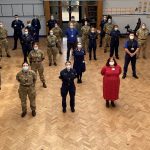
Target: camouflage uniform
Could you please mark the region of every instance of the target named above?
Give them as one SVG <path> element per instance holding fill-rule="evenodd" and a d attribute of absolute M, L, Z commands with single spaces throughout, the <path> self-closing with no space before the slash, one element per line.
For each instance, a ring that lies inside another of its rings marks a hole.
<path fill-rule="evenodd" d="M 43 74 L 44 72 L 44 68 L 42 62 L 45 58 L 44 55 L 44 53 L 40 50 L 32 50 L 29 54 L 29 56 L 28 56 L 31 66 L 31 68 L 36 74 L 38 70 L 38 72 L 40 77 L 40 80 L 44 83 L 45 83 L 45 79 Z"/>
<path fill-rule="evenodd" d="M 104 44 L 105 42 L 104 47 L 104 52 L 107 52 L 107 47 L 111 46 L 110 45 L 110 42 L 111 38 L 110 34 L 114 26 L 112 23 L 106 23 L 104 27 L 105 36 L 104 40 L 105 38 L 105 40 Z"/>
<path fill-rule="evenodd" d="M 9 50 L 8 49 L 8 45 L 7 34 L 7 30 L 5 28 L 1 27 L 0 28 L 0 57 L 2 57 L 2 46 L 4 46 L 6 52 L 8 57 L 10 56 Z"/>
<path fill-rule="evenodd" d="M 138 41 L 139 47 L 140 48 L 138 54 L 137 55 L 137 59 L 140 55 L 140 51 L 142 50 L 143 54 L 143 58 L 146 58 L 146 50 L 147 42 L 147 38 L 149 34 L 149 30 L 147 28 L 145 29 L 140 28 L 136 33 L 138 37 Z"/>
<path fill-rule="evenodd" d="M 58 39 L 57 46 L 60 54 L 62 54 L 61 45 L 62 40 L 63 36 L 63 33 L 60 27 L 55 27 L 53 28 L 52 29 L 53 33 L 57 38 Z"/>
<path fill-rule="evenodd" d="M 53 58 L 53 62 L 56 63 L 56 59 L 58 52 L 58 48 L 56 47 L 58 40 L 56 36 L 54 35 L 50 35 L 47 37 L 48 43 L 48 47 L 47 51 L 49 60 L 49 65 L 53 64 L 52 63 L 52 56 Z"/>
<path fill-rule="evenodd" d="M 71 22 L 72 24 L 73 22 L 74 28 L 79 29 L 79 23 L 76 21 L 70 21 L 68 24 L 69 27 Z"/>
<path fill-rule="evenodd" d="M 27 111 L 27 102 L 26 104 L 27 99 L 27 95 L 28 95 L 30 102 L 30 106 L 32 111 L 35 111 L 36 107 L 36 103 L 35 102 L 36 96 L 35 85 L 37 77 L 35 72 L 31 70 L 30 70 L 27 72 L 20 71 L 16 76 L 17 81 L 18 80 L 20 84 L 18 92 L 19 94 L 20 100 L 21 98 L 22 111 L 25 112 Z"/>
<path fill-rule="evenodd" d="M 81 29 L 82 35 L 81 39 L 82 41 L 82 45 L 84 50 L 88 51 L 88 44 L 89 42 L 88 37 L 90 30 L 90 26 L 84 25 Z"/>

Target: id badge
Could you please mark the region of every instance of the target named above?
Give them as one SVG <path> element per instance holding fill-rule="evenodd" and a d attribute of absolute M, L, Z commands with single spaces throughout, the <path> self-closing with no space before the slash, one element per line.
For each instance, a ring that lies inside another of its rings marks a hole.
<path fill-rule="evenodd" d="M 113 72 L 115 69 L 116 68 L 112 68 Z"/>
<path fill-rule="evenodd" d="M 72 37 L 74 37 L 73 33 L 71 36 Z"/>
<path fill-rule="evenodd" d="M 131 48 L 132 52 L 134 49 L 135 48 Z"/>

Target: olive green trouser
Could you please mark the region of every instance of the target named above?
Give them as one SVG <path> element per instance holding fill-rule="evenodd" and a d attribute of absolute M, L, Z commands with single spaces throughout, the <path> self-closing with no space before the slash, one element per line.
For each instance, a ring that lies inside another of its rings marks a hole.
<path fill-rule="evenodd" d="M 146 53 L 147 41 L 146 40 L 142 40 L 138 39 L 139 48 L 139 52 L 137 54 L 137 59 L 139 57 L 141 52 L 142 52 L 144 58 L 145 56 L 146 58 Z"/>
<path fill-rule="evenodd" d="M 8 43 L 7 39 L 4 39 L 0 40 L 0 57 L 2 54 L 2 48 L 4 45 L 5 50 L 8 55 L 10 55 L 8 48 Z"/>
<path fill-rule="evenodd" d="M 58 52 L 58 48 L 56 47 L 48 47 L 47 52 L 48 53 L 49 63 L 52 63 L 52 59 L 54 63 L 56 63 L 56 59 Z"/>

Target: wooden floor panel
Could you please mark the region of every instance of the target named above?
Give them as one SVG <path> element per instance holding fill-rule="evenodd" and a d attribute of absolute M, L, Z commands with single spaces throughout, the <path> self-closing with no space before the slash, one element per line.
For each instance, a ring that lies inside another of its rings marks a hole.
<path fill-rule="evenodd" d="M 58 55 L 58 67 L 49 67 L 46 50 L 46 39 L 42 38 L 39 47 L 45 52 L 46 58 L 44 62 L 45 72 L 45 76 L 48 88 L 44 90 L 38 76 L 36 87 L 37 91 L 37 117 L 32 118 L 28 100 L 28 115 L 24 118 L 20 118 L 21 109 L 20 104 L 20 100 L 18 96 L 18 83 L 15 79 L 16 73 L 21 69 L 22 57 L 22 53 L 20 48 L 15 51 L 11 51 L 12 56 L 10 59 L 5 57 L 2 60 L 2 89 L 0 92 L 0 150 L 149 150 L 150 148 L 150 89 L 150 73 L 149 69 L 150 59 L 150 43 L 147 49 L 149 58 L 147 60 L 139 59 L 137 63 L 137 75 L 139 76 L 139 80 L 133 79 L 132 76 L 131 68 L 129 65 L 128 77 L 124 80 L 121 79 L 120 98 L 117 102 L 117 107 L 109 109 L 105 108 L 105 102 L 102 96 L 102 77 L 100 74 L 100 70 L 105 63 L 109 53 L 104 54 L 102 49 L 97 49 L 97 61 L 92 60 L 91 63 L 86 55 L 87 70 L 83 76 L 83 84 L 78 85 L 76 84 L 77 89 L 76 100 L 76 112 L 71 114 L 69 106 L 67 109 L 67 113 L 63 115 L 61 108 L 61 101 L 60 90 L 61 82 L 58 78 L 60 70 L 64 69 L 64 64 L 66 57 L 66 40 L 64 39 L 63 55 Z M 120 60 L 117 62 L 123 67 L 124 59 L 124 54 L 123 47 L 125 40 L 122 38 L 119 51 L 120 55 Z M 13 40 L 9 38 L 10 48 L 12 48 Z M 68 107 L 69 105 L 69 96 L 68 98 Z"/>

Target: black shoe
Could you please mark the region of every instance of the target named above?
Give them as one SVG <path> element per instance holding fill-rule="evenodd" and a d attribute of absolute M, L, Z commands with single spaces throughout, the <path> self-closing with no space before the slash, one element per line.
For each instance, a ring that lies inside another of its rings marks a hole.
<path fill-rule="evenodd" d="M 102 47 L 102 44 L 100 44 L 99 47 Z"/>
<path fill-rule="evenodd" d="M 71 108 L 71 112 L 75 112 L 75 109 L 73 108 Z"/>
<path fill-rule="evenodd" d="M 36 111 L 34 109 L 32 112 L 32 116 L 35 117 L 36 115 Z"/>
<path fill-rule="evenodd" d="M 49 63 L 49 67 L 50 66 L 53 64 Z"/>
<path fill-rule="evenodd" d="M 97 60 L 97 58 L 94 58 L 94 60 Z"/>
<path fill-rule="evenodd" d="M 47 86 L 45 82 L 43 82 L 43 87 L 46 88 L 47 88 Z"/>
<path fill-rule="evenodd" d="M 2 69 L 1 65 L 0 68 L 1 69 Z"/>
<path fill-rule="evenodd" d="M 1 58 L 3 56 L 1 55 L 0 55 Z"/>
<path fill-rule="evenodd" d="M 115 58 L 119 60 L 119 56 L 115 56 L 117 57 Z"/>
<path fill-rule="evenodd" d="M 57 66 L 57 63 L 55 61 L 54 65 Z"/>
<path fill-rule="evenodd" d="M 9 59 L 11 57 L 8 53 L 7 56 Z"/>
<path fill-rule="evenodd" d="M 88 59 L 91 60 L 91 58 Z"/>
<path fill-rule="evenodd" d="M 104 50 L 104 53 L 108 52 L 106 51 L 108 50 Z"/>
<path fill-rule="evenodd" d="M 61 51 L 58 53 L 62 55 L 63 54 Z"/>
<path fill-rule="evenodd" d="M 18 48 L 14 48 L 11 50 L 16 50 Z"/>
<path fill-rule="evenodd" d="M 122 77 L 122 79 L 125 79 L 126 77 L 125 73 Z"/>
<path fill-rule="evenodd" d="M 63 113 L 66 113 L 66 108 L 63 108 L 62 112 L 63 110 Z"/>
<path fill-rule="evenodd" d="M 81 84 L 82 82 L 81 78 L 80 80 L 79 80 Z"/>
<path fill-rule="evenodd" d="M 77 83 L 80 83 L 80 80 L 78 78 Z"/>
<path fill-rule="evenodd" d="M 137 75 L 133 75 L 134 78 L 138 79 L 139 77 Z"/>
<path fill-rule="evenodd" d="M 106 107 L 109 108 L 109 102 L 110 101 L 106 100 Z"/>
<path fill-rule="evenodd" d="M 22 118 L 26 116 L 27 112 L 25 111 L 26 112 L 22 112 L 21 116 Z"/>
<path fill-rule="evenodd" d="M 115 103 L 112 101 L 111 102 L 112 107 L 116 107 Z"/>

